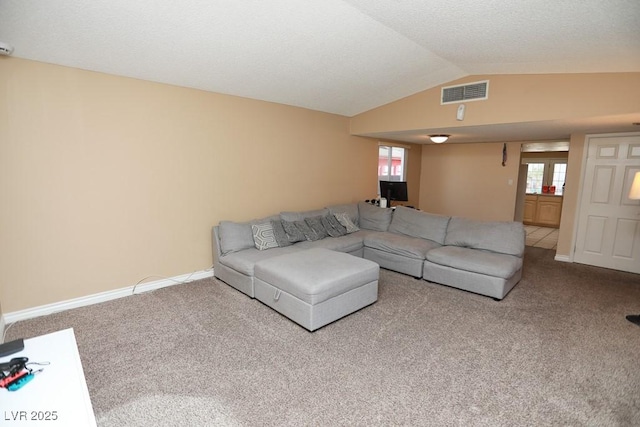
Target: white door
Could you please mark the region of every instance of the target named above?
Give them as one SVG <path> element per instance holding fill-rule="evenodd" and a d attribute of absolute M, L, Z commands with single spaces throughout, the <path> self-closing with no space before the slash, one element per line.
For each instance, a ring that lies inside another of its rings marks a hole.
<path fill-rule="evenodd" d="M 574 261 L 580 263 L 636 273 L 640 273 L 640 201 L 628 199 L 628 194 L 635 172 L 640 170 L 640 133 L 612 135 L 593 135 L 587 137 L 587 154 L 578 221 Z"/>

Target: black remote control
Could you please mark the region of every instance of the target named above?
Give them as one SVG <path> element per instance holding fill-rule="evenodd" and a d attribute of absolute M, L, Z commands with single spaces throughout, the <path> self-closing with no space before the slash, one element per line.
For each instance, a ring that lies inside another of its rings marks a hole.
<path fill-rule="evenodd" d="M 16 339 L 18 340 L 11 341 L 0 345 L 0 357 L 7 356 L 18 352 L 24 350 L 24 344 L 23 339 Z"/>

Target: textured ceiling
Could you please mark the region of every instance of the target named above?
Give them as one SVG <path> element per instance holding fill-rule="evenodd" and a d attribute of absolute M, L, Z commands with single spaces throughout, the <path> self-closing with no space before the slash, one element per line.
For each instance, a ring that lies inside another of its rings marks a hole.
<path fill-rule="evenodd" d="M 425 0 L 136 0 L 0 0 L 0 41 L 15 46 L 14 56 L 28 59 L 297 106 L 350 116 L 464 76 L 478 74 L 608 72 L 640 71 L 640 0 L 631 0 Z"/>

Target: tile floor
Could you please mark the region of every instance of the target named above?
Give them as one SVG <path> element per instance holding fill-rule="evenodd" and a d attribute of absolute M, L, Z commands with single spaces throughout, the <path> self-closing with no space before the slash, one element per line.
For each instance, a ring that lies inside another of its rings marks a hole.
<path fill-rule="evenodd" d="M 529 246 L 538 247 L 548 249 L 557 249 L 557 244 L 559 230 L 555 228 L 549 228 L 529 225 L 525 225 L 526 235 L 526 245 Z"/>

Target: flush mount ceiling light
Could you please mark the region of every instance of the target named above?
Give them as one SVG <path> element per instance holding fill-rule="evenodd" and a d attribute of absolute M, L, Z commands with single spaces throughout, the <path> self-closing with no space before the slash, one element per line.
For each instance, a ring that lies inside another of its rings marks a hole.
<path fill-rule="evenodd" d="M 430 135 L 429 137 L 432 142 L 437 143 L 443 143 L 447 141 L 450 136 L 451 135 Z"/>

